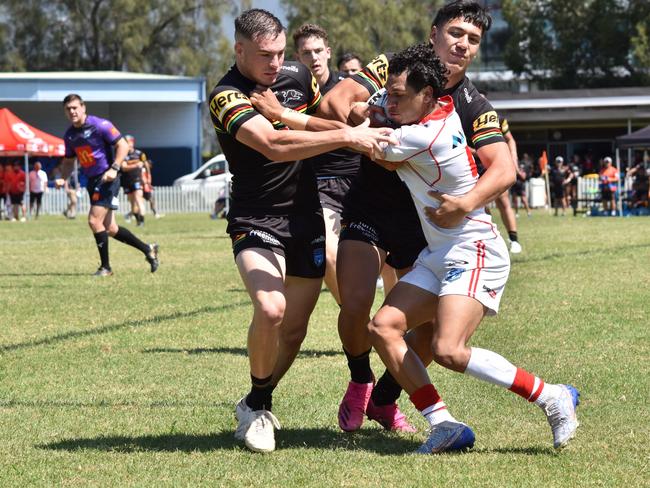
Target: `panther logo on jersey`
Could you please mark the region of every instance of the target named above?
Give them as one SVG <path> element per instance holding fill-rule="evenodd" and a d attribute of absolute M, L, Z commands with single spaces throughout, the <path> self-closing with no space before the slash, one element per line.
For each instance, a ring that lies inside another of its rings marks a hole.
<path fill-rule="evenodd" d="M 303 95 L 300 91 L 293 89 L 288 90 L 278 91 L 276 95 L 281 104 L 286 106 L 290 102 L 295 101 L 299 102 Z"/>

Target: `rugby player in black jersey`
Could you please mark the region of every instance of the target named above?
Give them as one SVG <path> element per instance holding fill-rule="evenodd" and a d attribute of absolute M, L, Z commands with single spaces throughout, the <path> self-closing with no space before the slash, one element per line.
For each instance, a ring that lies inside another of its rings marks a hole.
<path fill-rule="evenodd" d="M 144 216 L 145 212 L 144 205 L 143 190 L 142 171 L 147 159 L 146 154 L 140 150 L 135 148 L 135 138 L 131 135 L 126 135 L 125 138 L 129 146 L 129 151 L 121 165 L 121 185 L 128 199 L 131 208 L 130 212 L 136 220 L 138 226 L 144 225 Z"/>
<path fill-rule="evenodd" d="M 235 436 L 253 451 L 266 452 L 275 450 L 274 429 L 280 425 L 271 412 L 273 389 L 295 359 L 305 335 L 309 317 L 318 298 L 325 267 L 323 219 L 313 169 L 299 160 L 344 147 L 364 152 L 379 148 L 378 143 L 391 141 L 385 129 L 351 128 L 341 123 L 339 129 L 320 132 L 283 129 L 282 119 L 300 117 L 316 109 L 321 99 L 318 85 L 308 69 L 300 63 L 283 62 L 286 39 L 281 21 L 261 8 L 244 11 L 235 21 L 235 64 L 217 84 L 210 96 L 210 112 L 220 144 L 229 162 L 232 175 L 232 203 L 228 217 L 228 232 L 232 238 L 235 261 L 253 304 L 253 316 L 248 333 L 248 350 L 252 389 L 236 406 L 238 425 Z M 249 97 L 255 86 L 271 88 L 286 109 L 274 123 L 261 116 L 252 106 Z M 317 120 L 302 127 L 321 128 Z"/>
<path fill-rule="evenodd" d="M 376 279 L 385 260 L 397 269 L 400 277 L 409 271 L 419 252 L 426 244 L 410 194 L 397 176 L 366 159 L 362 161 L 361 170 L 351 189 L 345 202 L 337 271 L 342 304 L 339 320 L 339 332 L 350 370 L 351 380 L 339 410 L 339 425 L 344 430 L 351 431 L 360 428 L 365 415 L 392 430 L 413 430 L 395 404 L 402 389 L 389 373 L 385 373 L 373 388 L 374 378 L 369 362 L 370 342 L 367 329 L 369 314 L 374 298 Z M 448 4 L 439 10 L 432 24 L 430 39 L 432 47 L 449 72 L 445 95 L 451 95 L 469 144 L 474 147 L 488 169 L 474 189 L 461 198 L 438 194 L 441 206 L 430 212 L 429 218 L 440 227 L 455 227 L 470 211 L 484 206 L 508 188 L 514 180 L 514 167 L 499 127 L 498 116 L 487 100 L 482 97 L 464 73 L 479 50 L 482 35 L 490 28 L 491 18 L 477 1 L 460 0 Z M 364 102 L 383 87 L 387 79 L 388 61 L 385 55 L 379 55 L 363 71 L 339 82 L 327 95 L 319 108 L 319 114 L 341 120 L 347 120 L 353 102 Z M 408 334 L 408 344 L 428 364 L 433 360 L 432 341 L 433 327 L 419 327 Z M 456 345 L 465 344 L 460 339 Z"/>
<path fill-rule="evenodd" d="M 324 281 L 337 303 L 341 304 L 336 277 L 336 259 L 341 223 L 341 214 L 343 206 L 343 200 L 349 189 L 353 178 L 359 170 L 360 154 L 344 149 L 339 149 L 310 158 L 304 162 L 311 164 L 315 172 L 317 180 L 319 197 L 323 212 L 326 234 L 326 268 Z M 339 74 L 329 69 L 328 62 L 331 56 L 331 50 L 327 32 L 317 24 L 303 24 L 292 34 L 297 60 L 309 68 L 316 80 L 323 95 L 333 88 L 340 79 Z"/>

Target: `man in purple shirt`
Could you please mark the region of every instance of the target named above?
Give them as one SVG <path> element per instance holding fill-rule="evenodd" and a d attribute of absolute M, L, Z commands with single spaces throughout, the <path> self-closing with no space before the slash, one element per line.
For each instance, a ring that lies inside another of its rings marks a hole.
<path fill-rule="evenodd" d="M 148 244 L 142 241 L 127 229 L 117 225 L 114 212 L 118 207 L 118 196 L 120 185 L 119 170 L 128 152 L 128 145 L 117 128 L 108 120 L 86 114 L 85 103 L 78 94 L 69 94 L 64 98 L 63 103 L 66 116 L 72 124 L 64 134 L 65 156 L 62 162 L 62 178 L 56 181 L 58 187 L 62 186 L 64 181 L 71 172 L 73 160 L 77 158 L 81 170 L 88 179 L 87 188 L 90 198 L 91 205 L 88 218 L 88 222 L 95 238 L 101 262 L 100 266 L 94 275 L 102 277 L 113 275 L 109 260 L 108 237 L 110 236 L 141 251 L 145 256 L 152 273 L 156 271 L 159 265 L 158 256 L 158 244 Z"/>

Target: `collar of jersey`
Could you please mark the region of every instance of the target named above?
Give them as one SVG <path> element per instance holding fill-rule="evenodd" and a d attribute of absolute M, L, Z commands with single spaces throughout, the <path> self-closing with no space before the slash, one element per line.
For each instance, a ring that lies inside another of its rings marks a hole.
<path fill-rule="evenodd" d="M 454 110 L 453 100 L 450 95 L 446 95 L 439 98 L 438 101 L 441 105 L 439 108 L 432 112 L 427 115 L 419 121 L 419 124 L 423 124 L 429 121 L 434 120 L 439 120 L 444 119 L 450 115 Z"/>

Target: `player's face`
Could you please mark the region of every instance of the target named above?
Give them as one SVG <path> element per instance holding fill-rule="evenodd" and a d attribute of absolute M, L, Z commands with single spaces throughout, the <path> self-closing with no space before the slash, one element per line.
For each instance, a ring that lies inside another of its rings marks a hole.
<path fill-rule="evenodd" d="M 73 100 L 69 102 L 64 106 L 65 115 L 74 127 L 79 127 L 85 122 L 86 116 L 86 109 L 85 104 L 83 104 L 78 100 Z"/>
<path fill-rule="evenodd" d="M 316 79 L 328 73 L 328 62 L 331 56 L 331 49 L 325 43 L 323 39 L 311 36 L 299 40 L 296 54 L 299 61 L 310 69 Z"/>
<path fill-rule="evenodd" d="M 127 143 L 128 143 L 130 153 L 134 151 L 134 139 L 132 138 L 126 138 Z"/>
<path fill-rule="evenodd" d="M 463 75 L 478 52 L 482 36 L 482 29 L 471 23 L 466 21 L 462 17 L 451 20 L 440 29 L 434 26 L 431 31 L 430 37 L 430 41 L 436 54 L 447 68 L 449 72 L 450 85 L 458 81 L 454 76 L 457 75 Z"/>
<path fill-rule="evenodd" d="M 419 92 L 414 91 L 407 83 L 407 73 L 406 71 L 399 75 L 389 75 L 386 85 L 387 97 L 386 111 L 390 119 L 397 123 L 402 125 L 415 123 L 422 119 L 431 108 L 431 90 L 424 89 Z"/>
<path fill-rule="evenodd" d="M 276 80 L 284 60 L 284 56 L 286 44 L 286 37 L 283 31 L 275 38 L 267 37 L 258 37 L 253 40 L 247 39 L 242 39 L 236 42 L 235 47 L 237 65 L 241 72 L 248 78 L 264 86 L 271 86 Z"/>
<path fill-rule="evenodd" d="M 360 61 L 357 59 L 352 59 L 343 63 L 339 67 L 339 71 L 349 76 L 358 73 L 362 68 Z"/>

